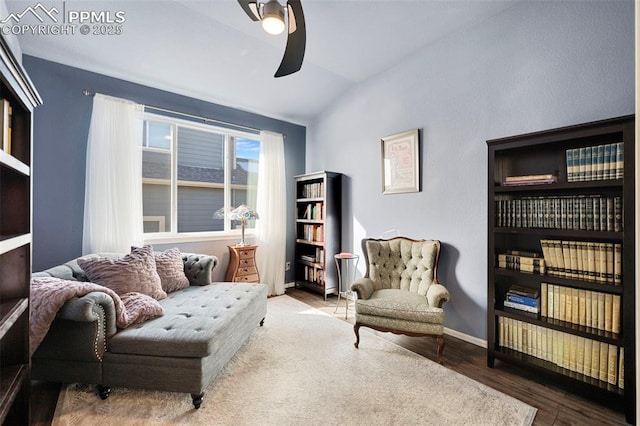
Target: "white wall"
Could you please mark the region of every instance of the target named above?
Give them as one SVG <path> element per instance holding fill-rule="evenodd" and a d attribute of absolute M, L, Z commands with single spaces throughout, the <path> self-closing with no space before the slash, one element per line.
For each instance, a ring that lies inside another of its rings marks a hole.
<path fill-rule="evenodd" d="M 440 40 L 393 68 L 361 84 L 332 105 L 307 129 L 307 171 L 328 170 L 346 174 L 343 249 L 360 253 L 360 239 L 366 236 L 378 236 L 391 228 L 400 234 L 420 238 L 436 238 L 444 243 L 438 278 L 451 290 L 452 302 L 446 305 L 446 327 L 482 339 L 486 338 L 487 248 L 487 155 L 485 140 L 634 113 L 634 36 L 633 1 L 602 2 L 522 2 L 480 24 Z M 422 192 L 415 194 L 381 195 L 380 137 L 414 128 L 422 129 Z"/>

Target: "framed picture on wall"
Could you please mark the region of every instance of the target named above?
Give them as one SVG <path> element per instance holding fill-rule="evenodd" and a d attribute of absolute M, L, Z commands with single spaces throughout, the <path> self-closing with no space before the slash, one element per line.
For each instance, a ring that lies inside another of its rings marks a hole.
<path fill-rule="evenodd" d="M 420 191 L 419 149 L 419 133 L 418 129 L 408 131 L 381 138 L 382 178 L 382 188 L 383 194 L 407 193 Z"/>

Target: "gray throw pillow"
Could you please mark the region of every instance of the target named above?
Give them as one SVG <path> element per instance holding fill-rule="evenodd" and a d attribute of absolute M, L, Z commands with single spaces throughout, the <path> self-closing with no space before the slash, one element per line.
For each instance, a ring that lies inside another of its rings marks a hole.
<path fill-rule="evenodd" d="M 161 252 L 155 252 L 156 268 L 161 280 L 161 285 L 163 290 L 168 293 L 183 289 L 189 286 L 189 281 L 184 272 L 184 263 L 182 259 L 182 254 L 178 248 L 172 248 Z"/>
<path fill-rule="evenodd" d="M 131 292 L 137 292 L 145 294 L 159 300 L 168 296 L 162 288 L 160 278 L 156 270 L 156 264 L 153 250 L 150 244 L 142 247 L 132 248 L 131 253 L 119 258 L 111 259 L 103 257 L 94 257 L 78 258 L 78 264 L 85 272 L 89 281 L 110 288 L 119 296 Z"/>

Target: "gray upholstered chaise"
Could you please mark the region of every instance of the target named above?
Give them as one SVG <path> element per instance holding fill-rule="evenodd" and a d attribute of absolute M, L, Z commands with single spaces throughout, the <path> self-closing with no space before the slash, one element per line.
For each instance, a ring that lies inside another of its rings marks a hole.
<path fill-rule="evenodd" d="M 190 393 L 195 407 L 199 408 L 206 388 L 252 333 L 258 324 L 262 325 L 266 314 L 267 289 L 261 284 L 211 283 L 211 272 L 218 262 L 216 257 L 202 255 L 184 255 L 185 272 L 191 284 L 188 288 L 171 293 L 159 303 L 166 309 L 164 316 L 121 330 L 116 328 L 114 302 L 106 293 L 95 292 L 70 300 L 60 311 L 49 332 L 32 357 L 32 379 L 65 383 L 94 383 L 99 385 L 100 397 L 107 398 L 113 386 Z M 52 276 L 64 279 L 86 281 L 86 275 L 74 260 L 32 276 Z"/>

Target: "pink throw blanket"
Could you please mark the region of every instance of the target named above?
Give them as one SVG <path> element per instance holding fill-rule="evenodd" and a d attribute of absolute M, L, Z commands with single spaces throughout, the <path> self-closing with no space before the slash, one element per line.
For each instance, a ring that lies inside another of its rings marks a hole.
<path fill-rule="evenodd" d="M 58 312 L 66 302 L 74 297 L 82 296 L 92 292 L 103 292 L 111 296 L 115 303 L 116 317 L 116 325 L 121 328 L 127 327 L 131 322 L 124 304 L 118 295 L 110 289 L 93 283 L 87 282 L 66 281 L 51 277 L 32 278 L 31 285 L 30 322 L 30 346 L 32 355 L 43 340 Z"/>

